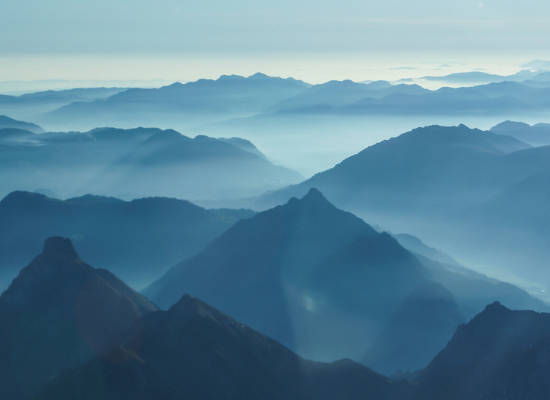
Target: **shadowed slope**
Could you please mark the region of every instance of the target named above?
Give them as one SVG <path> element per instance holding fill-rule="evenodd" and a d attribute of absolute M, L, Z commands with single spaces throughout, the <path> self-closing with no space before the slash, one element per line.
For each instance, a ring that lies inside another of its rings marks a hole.
<path fill-rule="evenodd" d="M 95 269 L 80 260 L 69 240 L 57 237 L 46 239 L 43 251 L 24 269 L 0 298 L 0 374 L 1 378 L 0 393 L 2 398 L 17 399 L 32 395 L 41 386 L 65 369 L 76 366 L 107 351 L 121 339 L 140 317 L 157 309 L 147 299 L 132 290 L 108 271 Z"/>

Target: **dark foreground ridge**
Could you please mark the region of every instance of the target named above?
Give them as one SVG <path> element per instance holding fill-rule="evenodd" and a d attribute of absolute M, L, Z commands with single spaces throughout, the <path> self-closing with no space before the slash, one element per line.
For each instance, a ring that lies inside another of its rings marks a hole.
<path fill-rule="evenodd" d="M 156 307 L 109 272 L 91 267 L 80 260 L 70 240 L 59 237 L 53 237 L 46 240 L 42 253 L 23 269 L 7 290 L 0 297 L 0 398 L 17 400 L 32 396 L 40 387 L 66 369 L 80 365 L 98 355 L 103 354 L 119 343 L 122 337 L 138 319 L 150 312 L 155 311 Z"/>
<path fill-rule="evenodd" d="M 186 295 L 167 311 L 160 311 L 146 316 L 139 328 L 131 333 L 122 346 L 117 347 L 106 357 L 97 358 L 83 367 L 68 372 L 54 381 L 38 398 L 42 400 L 119 399 L 225 399 L 229 400 L 256 399 L 372 399 L 397 399 L 408 390 L 407 384 L 396 384 L 360 365 L 348 360 L 327 364 L 303 360 L 285 347 L 221 313 L 198 299 Z"/>

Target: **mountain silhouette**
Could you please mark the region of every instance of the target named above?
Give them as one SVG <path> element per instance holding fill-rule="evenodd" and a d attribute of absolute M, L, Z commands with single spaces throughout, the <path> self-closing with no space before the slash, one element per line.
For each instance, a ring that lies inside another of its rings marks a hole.
<path fill-rule="evenodd" d="M 40 133 L 44 130 L 39 126 L 35 124 L 16 120 L 0 114 L 0 130 L 7 128 L 12 128 L 24 130 L 29 131 L 35 133 Z"/>
<path fill-rule="evenodd" d="M 533 125 L 526 124 L 526 123 L 510 121 L 505 121 L 491 128 L 491 132 L 498 134 L 510 136 L 517 138 L 517 139 L 534 146 L 543 146 L 550 145 L 550 124 L 541 123 Z"/>
<path fill-rule="evenodd" d="M 349 360 L 344 360 L 328 364 L 303 360 L 281 345 L 223 314 L 199 300 L 186 295 L 167 311 L 155 312 L 144 317 L 138 331 L 131 331 L 123 345 L 115 349 L 106 357 L 96 359 L 85 366 L 68 372 L 56 380 L 37 398 L 42 400 L 85 399 L 179 399 L 184 398 L 207 399 L 335 399 L 355 399 L 359 398 L 394 399 L 409 391 L 406 385 L 395 383 Z"/>
<path fill-rule="evenodd" d="M 100 122 L 112 124 L 122 123 L 126 125 L 161 125 L 183 126 L 190 128 L 206 124 L 220 123 L 229 119 L 250 117 L 275 113 L 282 115 L 331 115 L 337 117 L 372 115 L 418 115 L 422 116 L 439 115 L 503 115 L 507 113 L 543 112 L 548 110 L 548 80 L 541 74 L 522 72 L 508 78 L 481 74 L 475 72 L 444 77 L 424 77 L 428 80 L 449 79 L 453 81 L 468 80 L 472 83 L 487 83 L 475 86 L 429 90 L 414 84 L 391 84 L 382 81 L 362 83 L 350 81 L 333 81 L 312 85 L 291 78 L 285 79 L 268 76 L 260 73 L 247 77 L 226 74 L 215 80 L 203 79 L 183 84 L 178 82 L 164 87 L 152 89 L 129 89 L 95 101 L 76 101 L 49 112 L 44 118 L 46 122 L 60 126 L 95 126 Z"/>
<path fill-rule="evenodd" d="M 284 100 L 273 106 L 273 110 L 279 113 L 292 112 L 292 113 L 311 112 L 332 109 L 354 103 L 366 98 L 382 98 L 397 93 L 402 95 L 409 94 L 417 94 L 428 93 L 429 91 L 417 85 L 392 85 L 388 82 L 380 81 L 365 83 L 360 83 L 349 80 L 343 81 L 330 81 L 322 84 L 314 85 L 293 97 Z"/>
<path fill-rule="evenodd" d="M 113 124 L 123 122 L 133 124 L 155 124 L 188 120 L 201 123 L 221 120 L 236 116 L 248 116 L 263 110 L 280 101 L 298 94 L 309 86 L 304 82 L 290 78 L 285 79 L 259 73 L 246 77 L 235 75 L 222 75 L 217 80 L 205 79 L 184 83 L 176 82 L 170 85 L 152 89 L 130 89 L 107 98 L 91 102 L 74 102 L 49 113 L 46 120 L 56 123 L 72 120 L 76 123 L 96 125 L 99 120 Z"/>
<path fill-rule="evenodd" d="M 418 399 L 493 399 L 505 398 L 510 400 L 529 399 L 543 399 L 550 397 L 550 388 L 547 377 L 550 370 L 549 348 L 550 344 L 550 314 L 541 314 L 530 311 L 512 311 L 498 303 L 493 303 L 468 323 L 459 327 L 451 341 L 418 377 Z"/>
<path fill-rule="evenodd" d="M 448 266 L 409 252 L 387 233 L 379 233 L 354 215 L 336 208 L 316 189 L 311 189 L 302 199 L 293 198 L 285 204 L 240 221 L 211 243 L 197 255 L 178 264 L 143 292 L 160 306 L 167 309 L 185 292 L 199 297 L 232 316 L 289 347 L 305 357 L 323 360 L 350 358 L 360 361 L 368 359 L 372 344 L 403 310 L 411 310 L 409 330 L 401 329 L 394 333 L 403 343 L 410 334 L 420 335 L 425 324 L 420 322 L 432 318 L 432 333 L 436 339 L 433 346 L 410 348 L 407 354 L 392 358 L 382 349 L 377 349 L 378 359 L 390 361 L 375 364 L 382 372 L 391 373 L 399 369 L 422 368 L 449 339 L 456 325 L 479 312 L 486 304 L 497 299 L 509 304 L 544 309 L 544 305 L 517 288 L 485 277 L 454 265 Z M 437 310 L 443 299 L 450 316 L 430 314 L 424 316 L 415 293 L 435 285 L 444 286 L 441 290 L 430 291 L 422 300 Z M 450 300 L 440 293 L 450 293 Z"/>
<path fill-rule="evenodd" d="M 13 192 L 0 201 L 0 218 L 3 222 L 0 231 L 0 254 L 1 276 L 4 284 L 16 275 L 19 268 L 30 261 L 30 256 L 39 252 L 44 239 L 55 234 L 70 237 L 81 255 L 93 265 L 104 266 L 133 286 L 143 287 L 159 277 L 172 265 L 199 252 L 206 244 L 226 230 L 239 219 L 251 216 L 252 212 L 244 210 L 207 210 L 186 201 L 166 198 L 146 198 L 129 201 L 123 201 L 115 198 L 88 195 L 66 200 L 53 199 L 41 194 L 26 192 Z"/>
<path fill-rule="evenodd" d="M 512 137 L 473 129 L 461 125 L 454 127 L 431 126 L 417 129 L 369 147 L 353 156 L 297 185 L 264 194 L 252 207 L 265 209 L 284 202 L 294 196 L 301 196 L 311 187 L 319 188 L 338 206 L 351 210 L 366 219 L 394 232 L 407 232 L 461 259 L 463 263 L 487 274 L 508 279 L 537 293 L 547 292 L 550 287 L 545 271 L 546 261 L 550 253 L 539 228 L 547 219 L 542 202 L 546 195 L 545 176 L 550 168 L 550 146 L 533 147 Z M 528 192 L 535 193 L 530 204 L 528 196 L 521 195 Z M 511 220 L 520 221 L 522 213 L 527 217 L 518 225 Z M 508 199 L 522 197 L 525 201 L 515 202 Z"/>
<path fill-rule="evenodd" d="M 156 310 L 155 306 L 139 294 L 135 292 L 108 271 L 91 267 L 81 260 L 68 239 L 52 236 L 46 240 L 41 254 L 22 270 L 10 286 L 0 297 L 0 375 L 2 379 L 0 394 L 2 398 L 17 399 L 30 397 L 42 386 L 65 369 L 77 366 L 100 354 L 108 352 L 141 317 Z"/>
<path fill-rule="evenodd" d="M 288 184 L 297 182 L 301 176 L 293 171 L 273 164 L 249 142 L 235 140 L 220 140 L 200 135 L 194 138 L 189 138 L 175 131 L 150 128 L 129 129 L 101 128 L 85 132 L 53 132 L 36 135 L 17 141 L 12 139 L 9 146 L 0 146 L 0 158 L 4 161 L 0 167 L 0 193 L 6 194 L 15 190 L 28 190 L 45 189 L 63 197 L 72 197 L 91 193 L 128 198 L 152 196 L 175 197 L 205 201 L 247 197 Z"/>
<path fill-rule="evenodd" d="M 87 102 L 106 98 L 125 90 L 124 88 L 73 88 L 75 89 L 57 90 L 51 90 L 28 93 L 16 96 L 4 95 L 0 95 L 0 110 L 5 113 L 20 119 L 27 119 L 29 120 L 42 119 L 44 114 L 74 102 Z"/>
<path fill-rule="evenodd" d="M 496 182 L 491 183 L 490 179 L 496 178 L 491 174 L 497 173 L 498 157 L 520 150 L 528 149 L 530 146 L 513 138 L 485 132 L 462 125 L 454 127 L 431 126 L 412 130 L 397 137 L 377 143 L 346 159 L 331 169 L 319 173 L 300 184 L 267 195 L 265 205 L 277 204 L 293 195 L 302 195 L 311 187 L 318 187 L 339 205 L 356 209 L 359 202 L 363 208 L 391 209 L 404 207 L 416 211 L 418 207 L 434 209 L 434 203 L 440 199 L 449 207 L 453 201 L 461 204 L 471 196 L 476 200 Z M 460 197 L 445 194 L 449 193 L 464 192 Z"/>
<path fill-rule="evenodd" d="M 541 73 L 537 71 L 523 70 L 517 73 L 509 75 L 499 75 L 478 71 L 474 71 L 454 73 L 442 76 L 425 76 L 420 78 L 431 81 L 439 81 L 454 84 L 477 84 L 503 82 L 522 82 L 534 79 Z"/>

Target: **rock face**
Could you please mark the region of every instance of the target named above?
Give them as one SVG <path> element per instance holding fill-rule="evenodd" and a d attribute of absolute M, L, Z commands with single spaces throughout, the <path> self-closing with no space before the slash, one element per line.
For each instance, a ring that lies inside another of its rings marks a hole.
<path fill-rule="evenodd" d="M 2 379 L 0 394 L 1 398 L 18 399 L 33 395 L 41 386 L 65 369 L 79 365 L 100 354 L 104 353 L 117 344 L 137 320 L 157 308 L 142 296 L 131 289 L 108 271 L 94 268 L 84 263 L 78 256 L 69 240 L 59 237 L 51 237 L 45 241 L 43 250 L 18 276 L 0 298 L 0 375 Z"/>
<path fill-rule="evenodd" d="M 186 295 L 168 311 L 155 312 L 144 317 L 138 331 L 132 332 L 121 346 L 113 350 L 107 357 L 97 358 L 83 367 L 70 371 L 54 381 L 38 398 L 62 400 L 101 399 L 107 400 L 124 399 L 152 400 L 157 399 L 274 399 L 370 399 L 396 399 L 409 388 L 405 385 L 393 383 L 389 380 L 357 364 L 346 360 L 328 364 L 305 361 L 278 343 L 256 332 L 192 297 Z"/>
<path fill-rule="evenodd" d="M 420 375 L 417 399 L 429 400 L 442 398 L 455 400 L 462 399 L 482 400 L 503 399 L 517 400 L 530 399 L 534 400 L 550 398 L 550 314 L 538 313 L 530 311 L 512 311 L 498 303 L 493 303 L 466 325 L 459 327 L 451 341 Z"/>

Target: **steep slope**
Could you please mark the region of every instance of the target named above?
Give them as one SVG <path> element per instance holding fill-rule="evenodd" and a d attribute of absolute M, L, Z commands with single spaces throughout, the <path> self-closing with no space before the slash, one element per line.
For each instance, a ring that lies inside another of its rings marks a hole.
<path fill-rule="evenodd" d="M 317 190 L 312 190 L 302 200 L 293 199 L 287 204 L 257 215 L 250 219 L 241 221 L 213 242 L 200 254 L 175 266 L 162 278 L 144 292 L 162 307 L 171 306 L 185 292 L 201 297 L 214 306 L 289 346 L 296 341 L 295 335 L 301 330 L 293 325 L 300 323 L 294 320 L 293 312 L 313 314 L 309 318 L 319 318 L 305 308 L 309 302 L 308 292 L 315 283 L 321 284 L 321 274 L 316 282 L 314 271 L 322 261 L 362 240 L 366 242 L 370 240 L 383 242 L 391 240 L 381 236 L 365 223 L 351 214 L 336 209 Z M 314 346 L 313 342 L 308 344 L 303 345 Z M 398 254 L 406 259 L 407 255 Z"/>
<path fill-rule="evenodd" d="M 185 296 L 168 311 L 154 313 L 145 317 L 138 330 L 131 333 L 124 344 L 106 357 L 95 360 L 84 367 L 69 372 L 51 384 L 38 399 L 74 400 L 95 399 L 180 399 L 184 398 L 205 399 L 271 399 L 275 400 L 292 399 L 356 399 L 361 398 L 396 399 L 407 393 L 407 386 L 394 383 L 357 364 L 346 360 L 328 364 L 305 361 L 274 341 L 229 318 L 202 302 L 189 296 Z"/>
<path fill-rule="evenodd" d="M 403 247 L 412 252 L 420 255 L 430 259 L 437 262 L 444 264 L 453 265 L 458 265 L 457 261 L 450 256 L 444 253 L 439 250 L 429 246 L 424 243 L 418 238 L 414 236 L 409 234 L 402 234 L 392 234 L 396 239 Z"/>
<path fill-rule="evenodd" d="M 300 196 L 312 187 L 318 187 L 338 206 L 351 210 L 373 223 L 395 232 L 407 232 L 423 239 L 483 273 L 519 284 L 535 293 L 549 293 L 550 289 L 546 266 L 550 251 L 540 228 L 548 219 L 543 202 L 545 197 L 545 175 L 550 168 L 550 146 L 532 147 L 512 137 L 470 129 L 462 125 L 455 127 L 434 126 L 416 129 L 392 139 L 378 143 L 343 161 L 332 169 L 322 172 L 299 184 L 263 195 L 255 204 L 256 208 L 265 209 L 281 203 L 293 196 Z M 539 220 L 530 216 L 538 214 Z M 516 202 L 511 199 L 524 199 Z"/>
<path fill-rule="evenodd" d="M 295 172 L 273 164 L 259 151 L 251 151 L 250 146 L 236 140 L 220 140 L 203 136 L 189 138 L 175 131 L 150 128 L 125 129 L 101 128 L 85 132 L 49 133 L 34 136 L 23 141 L 14 141 L 9 145 L 0 145 L 0 193 L 5 194 L 14 190 L 29 190 L 46 189 L 60 196 L 69 197 L 92 193 L 128 198 L 151 196 L 175 197 L 202 200 L 247 197 L 300 180 L 300 175 Z"/>
<path fill-rule="evenodd" d="M 41 194 L 25 192 L 13 192 L 0 201 L 0 258 L 2 287 L 15 276 L 19 266 L 29 262 L 32 254 L 39 252 L 44 239 L 53 235 L 61 235 L 71 238 L 80 254 L 93 265 L 105 266 L 134 287 L 143 287 L 159 277 L 172 265 L 199 252 L 205 245 L 239 220 L 253 214 L 245 210 L 207 210 L 186 201 L 166 198 L 145 198 L 127 202 L 114 198 L 88 195 L 63 201 L 47 197 Z"/>
<path fill-rule="evenodd" d="M 35 124 L 16 120 L 0 114 L 0 129 L 11 128 L 26 130 L 35 133 L 40 133 L 44 130 L 39 126 Z"/>
<path fill-rule="evenodd" d="M 336 208 L 326 200 L 318 190 L 312 189 L 301 199 L 292 198 L 288 203 L 239 222 L 195 256 L 173 267 L 167 274 L 145 290 L 146 294 L 162 307 L 169 307 L 184 293 L 200 296 L 216 307 L 277 340 L 308 358 L 327 360 L 346 357 L 362 361 L 372 349 L 372 344 L 404 310 L 411 310 L 409 330 L 401 329 L 394 334 L 403 344 L 410 335 L 421 335 L 425 326 L 431 326 L 435 344 L 442 345 L 448 341 L 455 327 L 453 323 L 462 322 L 483 308 L 485 304 L 497 299 L 514 306 L 526 306 L 544 309 L 545 305 L 519 289 L 454 266 L 448 266 L 411 254 L 387 233 L 379 233 L 357 217 Z M 389 360 L 387 364 L 377 363 L 385 372 L 422 367 L 439 350 L 435 345 L 422 348 L 409 346 L 406 353 L 399 357 L 383 354 L 385 350 L 377 349 L 377 358 Z M 425 301 L 418 306 L 416 293 L 434 284 L 444 287 L 421 299 Z M 422 309 L 424 305 L 440 309 L 442 299 L 450 316 L 432 313 L 426 316 Z M 423 322 L 433 318 L 432 326 Z M 449 292 L 449 297 L 440 295 Z"/>
<path fill-rule="evenodd" d="M 505 180 L 509 181 L 508 177 L 499 176 L 499 158 L 506 154 L 531 147 L 515 139 L 470 128 L 461 125 L 456 127 L 431 126 L 417 129 L 369 147 L 355 155 L 346 159 L 331 169 L 317 174 L 299 185 L 268 194 L 258 204 L 280 203 L 291 195 L 300 195 L 312 187 L 318 187 L 339 205 L 348 207 L 375 210 L 403 208 L 414 211 L 419 208 L 433 210 L 435 205 L 444 202 L 448 208 L 469 201 L 476 201 L 481 197 L 487 198 L 496 192 L 495 186 Z"/>
<path fill-rule="evenodd" d="M 59 237 L 52 237 L 45 241 L 42 253 L 23 269 L 7 290 L 0 297 L 0 397 L 14 400 L 31 396 L 43 385 L 66 368 L 77 366 L 108 350 L 118 343 L 137 320 L 156 309 L 148 300 L 132 290 L 106 270 L 94 269 L 80 260 L 70 241 Z"/>
<path fill-rule="evenodd" d="M 465 314 L 450 291 L 439 284 L 430 283 L 420 287 L 406 299 L 392 316 L 381 332 L 373 341 L 363 363 L 382 373 L 391 374 L 415 371 L 425 367 L 440 350 L 446 345 L 458 326 L 465 321 Z M 397 371 L 396 366 L 401 366 Z"/>
<path fill-rule="evenodd" d="M 418 399 L 428 400 L 445 398 L 450 400 L 459 399 L 485 400 L 506 398 L 511 400 L 530 399 L 544 399 L 550 397 L 550 385 L 548 379 L 550 371 L 550 314 L 540 314 L 530 311 L 512 311 L 497 303 L 490 305 L 470 322 L 460 327 L 450 342 L 420 375 L 418 379 L 419 388 Z"/>

